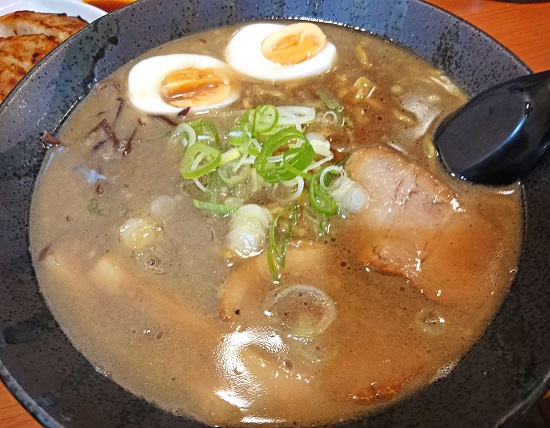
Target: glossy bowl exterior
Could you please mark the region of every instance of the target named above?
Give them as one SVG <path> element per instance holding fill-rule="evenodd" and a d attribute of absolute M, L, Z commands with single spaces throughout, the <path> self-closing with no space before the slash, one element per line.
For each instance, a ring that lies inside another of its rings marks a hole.
<path fill-rule="evenodd" d="M 45 130 L 55 131 L 71 109 L 89 90 L 92 85 L 131 59 L 154 47 L 190 33 L 246 20 L 269 18 L 303 18 L 339 23 L 391 38 L 442 69 L 473 94 L 497 83 L 530 72 L 525 65 L 488 36 L 455 17 L 424 3 L 415 1 L 345 0 L 271 0 L 142 0 L 97 21 L 62 45 L 33 71 L 6 100 L 0 109 L 0 228 L 0 377 L 38 420 L 48 427 L 167 427 L 198 426 L 202 424 L 169 414 L 127 392 L 95 370 L 68 341 L 53 318 L 38 289 L 28 249 L 27 221 L 33 185 L 45 152 L 39 135 Z M 362 420 L 345 421 L 342 426 L 366 425 L 370 427 L 405 426 L 436 427 L 491 426 L 510 423 L 548 388 L 550 365 L 550 293 L 547 284 L 550 273 L 550 182 L 549 162 L 539 167 L 524 184 L 526 236 L 518 276 L 496 318 L 482 338 L 447 376 L 397 404 Z"/>

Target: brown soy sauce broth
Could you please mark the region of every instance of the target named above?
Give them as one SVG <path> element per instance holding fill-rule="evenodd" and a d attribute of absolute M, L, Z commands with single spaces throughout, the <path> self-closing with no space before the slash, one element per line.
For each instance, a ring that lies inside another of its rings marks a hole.
<path fill-rule="evenodd" d="M 496 256 L 501 260 L 497 284 L 477 305 L 441 304 L 428 299 L 403 276 L 391 275 L 366 267 L 354 254 L 359 229 L 349 226 L 352 217 L 331 220 L 329 236 L 318 238 L 303 218 L 296 241 L 313 242 L 312 248 L 293 258 L 291 251 L 282 283 L 318 285 L 334 302 L 338 313 L 329 328 L 309 343 L 286 337 L 262 313 L 273 285 L 256 267 L 248 268 L 247 261 L 227 262 L 224 251 L 227 222 L 194 209 L 191 202 L 197 190 L 183 183 L 179 170 L 182 147 L 166 142 L 173 127 L 166 119 L 136 111 L 125 97 L 129 64 L 99 84 L 71 115 L 57 137 L 63 145 L 50 151 L 37 183 L 32 205 L 31 247 L 41 290 L 54 315 L 74 345 L 101 371 L 125 388 L 168 410 L 214 424 L 316 424 L 356 417 L 400 399 L 447 372 L 482 333 L 504 297 L 516 267 L 521 235 L 520 191 L 518 185 L 496 190 L 453 180 L 441 168 L 427 142 L 439 119 L 463 104 L 465 97 L 444 75 L 388 41 L 335 26 L 321 26 L 337 48 L 338 58 L 335 69 L 327 75 L 274 85 L 243 78 L 240 98 L 228 110 L 241 110 L 261 104 L 322 106 L 315 88 L 326 87 L 343 101 L 354 125 L 353 129 L 331 129 L 331 144 L 340 156 L 362 147 L 387 146 L 428 171 L 452 189 L 464 209 L 482 216 L 500 239 Z M 219 318 L 220 289 L 225 280 L 239 276 L 255 284 L 245 293 L 258 310 L 242 314 L 240 330 Z M 205 54 L 222 59 L 225 45 L 236 26 L 191 36 L 152 51 L 147 56 L 180 52 Z M 131 218 L 151 218 L 159 233 L 153 246 L 137 254 L 120 242 L 119 228 Z M 372 100 L 358 100 L 349 88 L 362 75 L 377 85 Z M 225 129 L 238 115 L 215 111 L 213 117 L 220 129 Z M 112 144 L 109 128 L 117 135 L 118 148 Z M 367 56 L 358 61 L 357 45 Z M 110 127 L 98 126 L 105 120 Z"/>

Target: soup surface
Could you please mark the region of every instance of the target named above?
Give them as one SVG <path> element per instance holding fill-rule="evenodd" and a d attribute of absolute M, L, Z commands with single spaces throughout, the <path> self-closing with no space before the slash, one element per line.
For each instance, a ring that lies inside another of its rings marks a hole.
<path fill-rule="evenodd" d="M 31 246 L 40 287 L 57 320 L 76 347 L 102 372 L 127 389 L 171 411 L 212 424 L 319 424 L 355 417 L 392 402 L 445 375 L 479 337 L 498 308 L 515 272 L 521 237 L 520 186 L 495 189 L 471 185 L 449 176 L 439 165 L 430 137 L 441 119 L 465 102 L 465 95 L 442 73 L 388 41 L 340 27 L 319 25 L 327 39 L 311 28 L 303 30 L 306 53 L 294 49 L 294 35 L 247 36 L 251 41 L 260 37 L 278 62 L 272 71 L 260 71 L 251 48 L 227 43 L 238 27 L 221 29 L 182 39 L 148 53 L 99 83 L 67 119 L 45 161 L 34 194 L 31 223 Z M 209 56 L 231 65 L 212 62 L 202 68 L 173 56 L 178 74 L 168 76 L 169 61 L 149 64 L 142 76 L 133 67 L 145 59 L 181 53 Z M 160 77 L 153 99 L 143 89 L 159 70 Z M 322 58 L 318 69 L 308 66 L 309 57 Z M 305 67 L 284 76 L 293 62 Z"/>

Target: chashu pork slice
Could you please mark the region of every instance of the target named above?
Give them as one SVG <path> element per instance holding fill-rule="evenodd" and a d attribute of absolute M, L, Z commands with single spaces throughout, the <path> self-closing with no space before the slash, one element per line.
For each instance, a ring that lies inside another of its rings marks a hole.
<path fill-rule="evenodd" d="M 369 199 L 368 208 L 356 216 L 355 222 L 351 221 L 349 226 L 357 228 L 354 250 L 365 264 L 380 271 L 406 277 L 429 298 L 444 304 L 478 304 L 493 291 L 495 282 L 501 280 L 502 272 L 500 265 L 501 243 L 489 224 L 478 213 L 461 210 L 452 191 L 428 172 L 408 162 L 395 152 L 380 148 L 368 148 L 353 153 L 345 166 L 352 178 L 363 186 Z"/>
<path fill-rule="evenodd" d="M 85 27 L 88 23 L 79 17 L 71 17 L 64 14 L 59 14 L 45 13 L 26 11 L 18 11 L 0 17 L 0 37 L 5 37 L 35 34 L 42 34 L 55 37 L 59 42 L 63 41 L 73 34 Z"/>
<path fill-rule="evenodd" d="M 48 53 L 59 44 L 58 40 L 54 37 L 41 34 L 28 35 L 0 38 L 0 101 L 1 103 L 15 85 L 23 78 L 26 73 Z"/>

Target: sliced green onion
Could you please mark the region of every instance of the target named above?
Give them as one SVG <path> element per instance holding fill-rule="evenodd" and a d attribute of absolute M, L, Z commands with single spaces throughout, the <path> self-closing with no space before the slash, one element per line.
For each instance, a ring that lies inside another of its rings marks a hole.
<path fill-rule="evenodd" d="M 316 115 L 315 108 L 311 107 L 299 106 L 282 106 L 277 108 L 279 112 L 279 125 L 286 126 L 293 125 L 297 121 L 301 125 L 313 122 Z"/>
<path fill-rule="evenodd" d="M 197 208 L 202 210 L 209 211 L 209 212 L 217 215 L 224 216 L 228 215 L 236 211 L 239 208 L 236 206 L 225 204 L 220 204 L 209 202 L 201 201 L 193 198 L 193 205 Z"/>
<path fill-rule="evenodd" d="M 198 178 L 193 178 L 193 181 L 198 188 L 203 192 L 208 192 L 208 190 L 201 182 Z"/>
<path fill-rule="evenodd" d="M 266 181 L 270 183 L 276 183 L 282 181 L 288 181 L 299 175 L 303 176 L 305 168 L 311 163 L 315 156 L 315 152 L 306 138 L 303 133 L 293 128 L 287 128 L 279 131 L 273 135 L 264 143 L 260 152 L 255 159 L 254 166 L 261 177 Z M 272 156 L 274 152 L 296 140 L 296 145 L 302 144 L 298 147 L 287 149 L 283 156 L 283 162 L 279 164 L 270 163 L 268 158 Z M 304 175 L 309 178 L 307 174 Z"/>
<path fill-rule="evenodd" d="M 279 113 L 276 107 L 272 105 L 260 105 L 254 110 L 252 130 L 252 134 L 261 133 L 266 133 L 273 130 L 277 124 L 279 119 Z"/>
<path fill-rule="evenodd" d="M 189 122 L 189 124 L 193 129 L 197 136 L 197 140 L 210 145 L 219 146 L 220 142 L 220 138 L 217 129 L 212 120 L 202 119 L 200 120 Z"/>
<path fill-rule="evenodd" d="M 237 162 L 233 161 L 219 166 L 217 171 L 220 178 L 226 183 L 232 185 L 238 184 L 246 179 L 250 173 L 252 166 L 249 164 L 240 164 L 240 166 Z"/>
<path fill-rule="evenodd" d="M 328 173 L 334 174 L 334 172 L 324 172 L 327 167 L 321 169 L 314 173 L 309 183 L 308 194 L 310 203 L 313 209 L 319 213 L 328 216 L 336 214 L 338 211 L 338 205 L 327 189 L 328 184 L 327 181 L 327 177 Z"/>
<path fill-rule="evenodd" d="M 238 127 L 243 130 L 246 131 L 250 131 L 251 129 L 253 116 L 255 110 L 253 109 L 248 109 L 240 118 L 238 122 Z"/>
<path fill-rule="evenodd" d="M 250 191 L 252 194 L 257 192 L 261 189 L 264 182 L 262 178 L 258 176 L 256 169 L 252 168 L 251 172 L 250 173 L 249 185 Z"/>
<path fill-rule="evenodd" d="M 319 224 L 319 236 L 324 237 L 328 235 L 329 233 L 329 223 L 328 225 L 329 216 L 323 216 L 320 221 Z"/>
<path fill-rule="evenodd" d="M 319 88 L 316 93 L 329 109 L 339 113 L 343 112 L 344 108 L 343 106 L 331 92 L 324 88 Z"/>
<path fill-rule="evenodd" d="M 322 168 L 319 181 L 323 187 L 327 188 L 333 179 L 333 175 L 347 176 L 346 172 L 342 166 L 333 165 L 329 165 L 324 168 Z"/>
<path fill-rule="evenodd" d="M 171 143 L 180 142 L 185 147 L 192 145 L 196 142 L 196 133 L 194 129 L 188 123 L 184 122 L 178 125 L 174 130 L 171 135 L 169 141 Z"/>
<path fill-rule="evenodd" d="M 239 127 L 235 126 L 230 131 L 228 135 L 229 141 L 229 143 L 233 146 L 238 147 L 243 145 L 247 143 L 250 139 L 250 137 L 248 133 L 244 130 Z"/>
<path fill-rule="evenodd" d="M 289 185 L 296 186 L 296 190 L 294 192 L 290 197 L 290 201 L 294 201 L 300 197 L 303 192 L 305 185 L 304 178 L 298 175 L 295 179 L 290 182 L 283 182 L 283 186 L 284 185 L 288 187 Z"/>
<path fill-rule="evenodd" d="M 269 227 L 269 235 L 270 247 L 267 254 L 270 273 L 274 281 L 277 282 L 281 279 L 281 272 L 285 265 L 287 248 L 289 242 L 292 236 L 293 230 L 297 222 L 298 215 L 297 210 L 298 209 L 297 205 L 292 205 L 285 208 L 274 218 Z M 278 230 L 280 217 L 284 215 L 288 216 L 289 222 L 288 227 L 286 231 L 282 231 Z M 282 235 L 280 242 L 277 238 L 277 235 Z"/>
<path fill-rule="evenodd" d="M 244 258 L 253 257 L 261 253 L 264 249 L 268 229 L 272 220 L 271 213 L 266 209 L 256 204 L 247 204 L 242 206 L 232 214 L 229 226 L 230 230 L 227 236 L 228 249 L 232 250 L 240 256 Z"/>
<path fill-rule="evenodd" d="M 229 150 L 228 150 L 222 154 L 221 158 L 220 165 L 221 166 L 225 164 L 236 160 L 240 158 L 241 154 L 238 148 L 233 148 Z"/>
<path fill-rule="evenodd" d="M 299 176 L 305 179 L 311 179 L 311 174 L 305 173 L 305 168 L 301 169 L 298 167 L 294 167 L 295 163 L 293 160 L 295 156 L 303 156 L 302 153 L 304 149 L 302 147 L 298 148 L 290 149 L 284 152 L 283 157 L 283 164 L 287 170 L 291 173 L 295 175 L 295 177 Z M 314 150 L 310 145 L 312 151 Z"/>
<path fill-rule="evenodd" d="M 322 134 L 314 132 L 307 132 L 306 137 L 314 149 L 316 155 L 327 157 L 333 155 L 331 149 L 331 144 Z"/>
<path fill-rule="evenodd" d="M 319 88 L 316 93 L 319 97 L 324 103 L 330 111 L 325 114 L 325 118 L 330 112 L 334 116 L 335 122 L 342 126 L 346 124 L 351 127 L 351 122 L 348 117 L 344 112 L 344 107 L 337 99 L 332 93 L 324 88 Z"/>
<path fill-rule="evenodd" d="M 262 148 L 262 145 L 255 139 L 251 139 L 249 144 L 247 147 L 247 153 L 248 153 L 253 156 L 258 156 Z"/>
<path fill-rule="evenodd" d="M 342 174 L 339 177 L 332 181 L 331 185 L 327 189 L 333 198 L 338 203 L 340 213 L 344 215 L 348 213 L 357 213 L 363 210 L 368 206 L 369 200 L 365 190 L 360 184 L 350 179 L 342 168 Z M 334 166 L 334 168 L 341 168 L 339 167 Z M 324 179 L 321 176 L 321 181 Z"/>
<path fill-rule="evenodd" d="M 196 142 L 186 150 L 180 169 L 182 176 L 187 179 L 194 179 L 202 176 L 214 170 L 221 163 L 221 154 L 219 150 L 204 143 Z"/>

